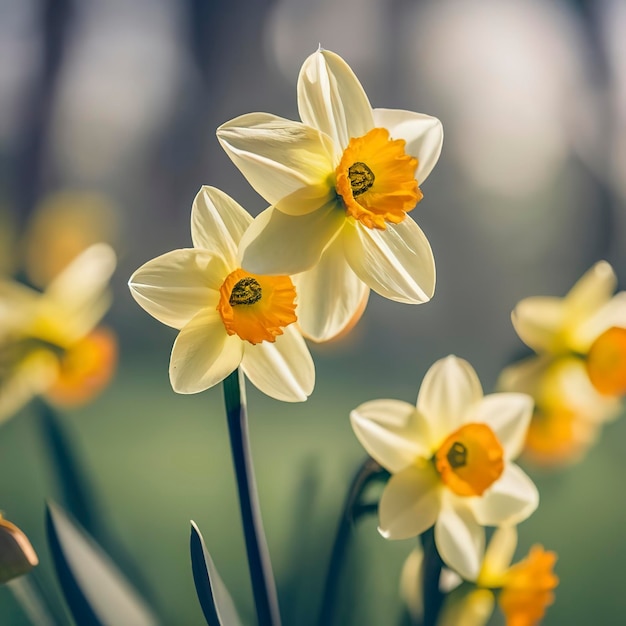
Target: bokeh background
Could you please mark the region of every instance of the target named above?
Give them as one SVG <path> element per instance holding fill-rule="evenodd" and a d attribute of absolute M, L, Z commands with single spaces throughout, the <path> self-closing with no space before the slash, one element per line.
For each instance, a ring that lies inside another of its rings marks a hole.
<path fill-rule="evenodd" d="M 300 65 L 319 44 L 342 55 L 359 76 L 374 106 L 422 111 L 441 118 L 446 133 L 442 158 L 423 188 L 425 199 L 412 214 L 432 241 L 439 281 L 433 302 L 417 307 L 389 302 L 373 295 L 361 323 L 346 339 L 312 348 L 317 368 L 316 391 L 305 405 L 283 405 L 248 389 L 252 438 L 261 502 L 286 625 L 313 625 L 336 521 L 348 482 L 363 455 L 348 422 L 349 411 L 363 401 L 386 396 L 414 402 L 422 376 L 433 361 L 452 352 L 469 360 L 478 371 L 486 391 L 492 391 L 500 369 L 524 351 L 510 324 L 510 311 L 521 297 L 538 294 L 562 295 L 594 261 L 607 258 L 626 281 L 626 1 L 615 0 L 0 0 L 0 271 L 11 276 L 43 248 L 33 231 L 48 234 L 61 217 L 45 222 L 40 210 L 55 204 L 84 237 L 111 241 L 120 255 L 113 283 L 115 302 L 106 322 L 120 334 L 120 364 L 114 383 L 91 406 L 63 415 L 106 523 L 141 569 L 165 625 L 203 624 L 193 587 L 188 551 L 189 519 L 195 520 L 245 620 L 254 622 L 220 389 L 189 397 L 175 396 L 168 383 L 167 364 L 175 333 L 152 319 L 132 301 L 125 283 L 134 269 L 163 252 L 190 245 L 190 205 L 201 184 L 220 186 L 254 214 L 266 207 L 221 150 L 214 135 L 217 125 L 247 111 L 268 111 L 297 120 L 295 83 Z M 554 473 L 527 466 L 541 491 L 539 511 L 520 527 L 520 555 L 536 541 L 558 552 L 561 583 L 544 624 L 621 624 L 626 611 L 625 420 L 610 424 L 584 462 Z M 27 533 L 43 561 L 38 575 L 55 594 L 43 523 L 44 500 L 59 495 L 32 404 L 0 427 L 0 509 Z M 372 518 L 359 525 L 342 586 L 336 624 L 385 625 L 399 623 L 399 571 L 414 542 L 387 542 L 379 537 Z M 28 623 L 9 591 L 0 587 L 0 624 L 10 626 Z"/>

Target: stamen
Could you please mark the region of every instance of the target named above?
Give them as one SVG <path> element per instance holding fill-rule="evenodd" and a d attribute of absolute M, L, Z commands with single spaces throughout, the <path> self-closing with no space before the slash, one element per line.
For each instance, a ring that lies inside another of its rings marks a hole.
<path fill-rule="evenodd" d="M 254 304 L 260 300 L 262 296 L 262 289 L 257 280 L 251 277 L 247 277 L 238 281 L 232 289 L 229 299 L 229 303 L 231 306 L 242 305 L 240 304 L 249 305 Z"/>
<path fill-rule="evenodd" d="M 460 442 L 454 442 L 447 455 L 447 459 L 451 467 L 455 469 L 461 467 L 465 466 L 467 463 L 467 449 L 465 445 Z"/>
<path fill-rule="evenodd" d="M 365 192 L 373 186 L 375 180 L 375 176 L 371 169 L 364 163 L 360 162 L 356 162 L 348 168 L 348 177 L 350 181 L 353 196 L 358 196 Z"/>

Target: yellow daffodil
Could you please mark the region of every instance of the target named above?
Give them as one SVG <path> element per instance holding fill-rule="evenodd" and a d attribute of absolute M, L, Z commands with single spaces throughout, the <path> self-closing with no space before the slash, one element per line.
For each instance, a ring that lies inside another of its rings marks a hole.
<path fill-rule="evenodd" d="M 517 545 L 517 529 L 511 525 L 496 529 L 485 551 L 481 555 L 481 565 L 477 576 L 467 579 L 476 586 L 461 585 L 461 579 L 445 567 L 441 572 L 440 586 L 441 592 L 448 593 L 437 621 L 437 626 L 484 626 L 490 621 L 495 605 L 494 591 L 498 593 L 498 602 L 506 620 L 506 626 L 534 626 L 540 622 L 547 607 L 554 602 L 554 591 L 559 581 L 553 570 L 557 554 L 545 550 L 539 545 L 533 546 L 526 558 L 512 565 L 511 561 Z M 423 606 L 421 582 L 423 575 L 423 551 L 419 545 L 411 553 L 404 564 L 401 577 L 401 594 L 414 620 L 421 621 L 423 613 Z"/>
<path fill-rule="evenodd" d="M 535 626 L 543 618 L 546 608 L 554 602 L 554 591 L 559 581 L 553 570 L 556 559 L 556 553 L 544 550 L 541 545 L 534 545 L 524 559 L 510 566 L 517 543 L 517 532 L 515 527 L 504 527 L 496 530 L 484 555 L 480 572 L 475 581 L 479 588 L 499 590 L 498 602 L 505 617 L 507 626 Z"/>
<path fill-rule="evenodd" d="M 13 579 L 26 574 L 38 564 L 38 558 L 30 542 L 24 533 L 16 526 L 4 518 L 0 512 L 0 584 L 6 583 Z"/>
<path fill-rule="evenodd" d="M 177 393 L 196 393 L 216 385 L 239 366 L 255 386 L 268 395 L 283 401 L 304 401 L 314 388 L 314 365 L 308 349 L 296 326 L 296 290 L 289 276 L 267 276 L 248 272 L 242 269 L 237 246 L 253 218 L 229 196 L 215 188 L 204 186 L 194 200 L 191 218 L 193 248 L 175 250 L 147 262 L 132 275 L 129 285 L 133 297 L 144 309 L 159 321 L 180 331 L 172 349 L 169 372 L 172 386 Z"/>
<path fill-rule="evenodd" d="M 345 61 L 333 52 L 319 49 L 304 62 L 298 80 L 298 105 L 301 123 L 264 113 L 247 114 L 225 123 L 217 131 L 219 142 L 250 183 L 272 206 L 257 217 L 242 241 L 244 267 L 249 271 L 268 274 L 292 274 L 301 294 L 300 325 L 305 334 L 318 341 L 330 339 L 355 322 L 363 311 L 370 288 L 387 298 L 406 303 L 424 303 L 432 297 L 435 286 L 435 265 L 430 245 L 421 229 L 407 215 L 423 197 L 420 187 L 435 166 L 441 150 L 443 135 L 441 123 L 435 118 L 414 112 L 372 108 L 362 86 Z"/>
<path fill-rule="evenodd" d="M 75 405 L 87 401 L 103 388 L 112 375 L 116 358 L 116 342 L 113 334 L 103 329 L 94 329 L 110 305 L 109 280 L 116 263 L 115 253 L 107 244 L 96 244 L 81 253 L 50 283 L 45 292 L 41 293 L 12 281 L 0 281 L 0 420 L 8 418 L 36 394 L 46 394 L 52 402 L 65 405 Z"/>
<path fill-rule="evenodd" d="M 536 487 L 523 471 L 511 461 L 521 452 L 532 411 L 532 400 L 527 394 L 501 393 L 484 396 L 476 372 L 465 360 L 450 356 L 435 363 L 428 371 L 421 385 L 416 406 L 397 400 L 378 400 L 365 403 L 351 413 L 352 425 L 357 437 L 370 455 L 392 474 L 382 494 L 379 507 L 379 530 L 386 539 L 402 539 L 418 535 L 434 525 L 435 542 L 444 562 L 464 577 L 471 578 L 478 575 L 485 538 L 484 526 L 513 525 L 527 518 L 538 506 L 538 493 Z"/>
<path fill-rule="evenodd" d="M 604 396 L 619 396 L 626 393 L 626 291 L 613 295 L 617 282 L 613 269 L 606 261 L 600 261 L 593 266 L 574 286 L 565 297 L 530 297 L 523 300 L 517 305 L 512 314 L 513 325 L 521 339 L 538 354 L 545 354 L 554 356 L 572 354 L 584 359 L 591 382 Z"/>
<path fill-rule="evenodd" d="M 535 408 L 524 447 L 524 458 L 538 465 L 556 467 L 579 461 L 595 441 L 602 425 L 620 414 L 621 404 L 618 398 L 602 395 L 591 382 L 585 363 L 579 357 L 573 356 L 552 357 L 547 354 L 527 358 L 504 369 L 499 378 L 498 385 L 499 390 L 527 393 L 535 399 Z"/>

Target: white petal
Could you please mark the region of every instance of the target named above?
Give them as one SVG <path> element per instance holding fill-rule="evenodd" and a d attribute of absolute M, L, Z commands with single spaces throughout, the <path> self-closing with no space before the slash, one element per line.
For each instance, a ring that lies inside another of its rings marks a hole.
<path fill-rule="evenodd" d="M 532 356 L 524 359 L 505 368 L 500 375 L 497 384 L 497 388 L 502 391 L 518 392 L 528 394 L 537 398 L 538 388 L 547 369 L 553 361 L 553 357 L 546 355 L 539 356 Z"/>
<path fill-rule="evenodd" d="M 487 547 L 483 561 L 483 570 L 481 573 L 481 580 L 484 576 L 487 578 L 498 578 L 502 576 L 510 566 L 517 546 L 518 536 L 517 530 L 515 526 L 503 526 L 496 529 L 491 538 Z"/>
<path fill-rule="evenodd" d="M 571 338 L 573 348 L 578 351 L 585 353 L 588 351 L 594 341 L 604 332 L 612 327 L 626 327 L 626 292 L 621 291 L 617 294 L 596 312 L 573 330 Z"/>
<path fill-rule="evenodd" d="M 224 260 L 203 250 L 191 249 L 173 250 L 144 264 L 130 277 L 129 286 L 132 296 L 148 313 L 164 324 L 180 329 L 184 326 L 201 310 L 207 308 L 215 309 L 219 299 L 219 288 L 230 271 Z"/>
<path fill-rule="evenodd" d="M 116 265 L 116 254 L 110 246 L 100 243 L 90 247 L 77 256 L 50 284 L 40 302 L 40 313 L 42 326 L 48 326 L 51 341 L 61 343 L 74 341 L 88 333 L 103 317 L 110 305 L 110 296 L 107 286 Z"/>
<path fill-rule="evenodd" d="M 313 390 L 315 382 L 315 373 L 313 361 L 309 351 L 303 339 L 294 325 L 290 325 L 284 329 L 284 334 L 277 337 L 275 343 L 264 341 L 255 345 L 245 342 L 243 359 L 241 365 L 241 369 L 255 386 L 267 395 L 281 401 L 290 402 L 304 402 Z"/>
<path fill-rule="evenodd" d="M 438 446 L 442 440 L 461 426 L 464 421 L 464 416 L 471 407 L 482 399 L 483 395 L 481 384 L 475 371 L 471 365 L 463 359 L 451 355 L 434 363 L 427 372 L 420 387 L 417 402 L 417 408 L 427 419 L 432 433 L 434 446 Z"/>
<path fill-rule="evenodd" d="M 423 114 L 401 110 L 391 109 L 374 109 L 374 121 L 376 127 L 386 128 L 389 132 L 392 139 L 403 139 L 407 142 L 405 149 L 406 153 L 417 158 L 418 162 L 416 176 L 419 186 L 425 181 L 438 161 L 441 152 L 443 141 L 443 127 L 439 119 Z"/>
<path fill-rule="evenodd" d="M 326 247 L 330 244 L 346 221 L 343 211 L 339 211 L 334 201 L 316 211 L 302 216 L 290 216 L 270 207 L 261 213 L 252 223 L 242 239 L 239 253 L 242 260 L 242 267 L 251 272 L 259 274 L 295 274 L 309 269 L 319 261 Z"/>
<path fill-rule="evenodd" d="M 307 58 L 301 69 L 298 80 L 298 105 L 300 116 L 304 123 L 322 131 L 333 140 L 337 152 L 341 153 L 348 144 L 350 139 L 363 136 L 375 126 L 370 103 L 360 83 L 350 68 L 342 58 L 328 50 L 319 50 Z"/>
<path fill-rule="evenodd" d="M 581 320 L 590 315 L 609 301 L 617 286 L 617 278 L 610 264 L 605 261 L 599 261 L 582 276 L 567 294 L 565 301 L 568 318 L 572 319 Z"/>
<path fill-rule="evenodd" d="M 204 249 L 218 254 L 224 258 L 229 266 L 235 268 L 237 263 L 237 251 L 240 240 L 243 234 L 252 221 L 250 214 L 228 195 L 217 188 L 207 186 L 203 186 L 194 199 L 191 216 L 191 231 L 194 247 Z"/>
<path fill-rule="evenodd" d="M 565 310 L 562 298 L 540 296 L 527 298 L 519 302 L 512 313 L 512 323 L 521 340 L 534 350 L 538 352 L 546 352 L 553 351 L 559 348 L 558 340 L 560 341 L 558 334 L 565 324 Z"/>
<path fill-rule="evenodd" d="M 318 263 L 305 272 L 292 276 L 298 295 L 298 323 L 305 336 L 318 342 L 327 341 L 347 331 L 357 323 L 365 309 L 370 290 L 355 274 L 346 261 L 341 238 L 337 237 L 323 253 Z"/>
<path fill-rule="evenodd" d="M 329 137 L 309 126 L 264 113 L 253 113 L 236 118 L 218 128 L 217 136 L 224 149 L 252 186 L 264 199 L 284 212 L 295 215 L 303 215 L 318 208 L 335 196 L 334 187 L 328 182 L 335 169 L 332 143 Z"/>
<path fill-rule="evenodd" d="M 242 340 L 236 335 L 228 336 L 218 312 L 206 309 L 200 312 L 181 330 L 174 344 L 171 355 L 169 371 L 172 388 L 178 393 L 184 394 L 197 393 L 218 384 L 240 365 L 243 354 Z"/>
<path fill-rule="evenodd" d="M 352 268 L 359 277 L 375 291 L 384 297 L 404 303 L 417 304 L 429 301 L 434 292 L 436 279 L 434 259 L 430 245 L 424 233 L 414 221 L 407 216 L 400 224 L 387 224 L 386 230 L 370 229 L 358 223 L 348 222 L 344 231 L 346 257 Z"/>
<path fill-rule="evenodd" d="M 417 546 L 411 551 L 402 568 L 400 582 L 400 593 L 414 621 L 421 622 L 423 617 L 423 560 L 424 554 L 421 546 Z"/>
<path fill-rule="evenodd" d="M 446 497 L 440 513 L 435 525 L 435 542 L 440 555 L 447 566 L 454 570 L 467 580 L 475 581 L 479 574 L 485 543 L 485 536 L 484 529 L 477 523 L 471 510 L 463 506 L 455 506 L 451 504 L 452 500 Z"/>
<path fill-rule="evenodd" d="M 503 474 L 482 496 L 471 499 L 471 505 L 478 523 L 489 526 L 496 526 L 517 524 L 529 517 L 537 508 L 539 501 L 539 493 L 531 479 L 514 463 L 507 463 L 505 467 Z"/>
<path fill-rule="evenodd" d="M 422 467 L 411 466 L 392 476 L 385 487 L 379 503 L 379 531 L 384 538 L 391 539 L 404 539 L 414 537 L 422 533 L 434 524 L 440 509 L 440 498 L 441 492 L 439 478 L 432 464 L 427 464 Z"/>
<path fill-rule="evenodd" d="M 430 456 L 428 441 L 428 425 L 413 405 L 399 400 L 382 399 L 363 403 L 351 412 L 350 417 L 355 434 L 369 455 L 389 471 L 395 473 L 414 463 L 419 458 L 426 458 Z"/>
<path fill-rule="evenodd" d="M 517 457 L 521 452 L 525 441 L 528 428 L 533 413 L 534 401 L 529 395 L 521 393 L 497 393 L 485 396 L 475 407 L 466 421 L 485 423 L 492 429 L 502 446 L 507 460 Z"/>

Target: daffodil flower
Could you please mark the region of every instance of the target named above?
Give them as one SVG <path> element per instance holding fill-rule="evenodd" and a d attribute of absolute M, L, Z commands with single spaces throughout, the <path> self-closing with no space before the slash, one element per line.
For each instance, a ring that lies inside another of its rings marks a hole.
<path fill-rule="evenodd" d="M 86 400 L 102 389 L 113 373 L 117 346 L 111 332 L 95 328 L 109 307 L 111 299 L 108 284 L 116 264 L 116 256 L 111 247 L 105 244 L 96 244 L 83 251 L 51 282 L 43 293 L 34 290 L 13 281 L 0 281 L 0 421 L 11 416 L 36 394 L 51 394 L 49 399 L 60 404 L 77 404 Z"/>
<path fill-rule="evenodd" d="M 180 331 L 172 349 L 169 372 L 173 389 L 180 394 L 196 393 L 216 385 L 239 367 L 256 387 L 268 395 L 283 401 L 304 401 L 312 391 L 314 384 L 314 365 L 308 349 L 296 326 L 296 290 L 289 276 L 267 276 L 248 272 L 242 269 L 237 246 L 253 218 L 230 197 L 216 188 L 204 186 L 194 200 L 191 218 L 193 248 L 175 250 L 147 262 L 134 273 L 129 282 L 131 293 L 138 303 L 157 320 Z"/>
<path fill-rule="evenodd" d="M 538 490 L 525 473 L 511 461 L 521 452 L 532 411 L 532 399 L 524 393 L 501 393 L 484 396 L 476 372 L 465 360 L 450 356 L 435 363 L 428 371 L 421 385 L 416 406 L 397 400 L 378 400 L 365 403 L 351 413 L 352 426 L 357 437 L 370 455 L 392 474 L 382 494 L 379 506 L 379 532 L 388 539 L 402 539 L 418 535 L 434 525 L 435 541 L 444 563 L 469 580 L 478 575 L 485 539 L 484 527 L 516 524 L 528 517 L 538 506 Z"/>
<path fill-rule="evenodd" d="M 257 217 L 243 239 L 242 266 L 251 271 L 268 274 L 292 274 L 302 296 L 300 325 L 305 334 L 318 341 L 328 340 L 355 322 L 364 308 L 370 288 L 389 299 L 413 304 L 429 301 L 435 290 L 435 267 L 431 248 L 422 230 L 407 215 L 423 197 L 420 187 L 435 166 L 441 150 L 443 135 L 441 123 L 434 117 L 407 111 L 372 108 L 362 86 L 345 61 L 333 52 L 320 49 L 305 60 L 298 79 L 298 105 L 301 123 L 264 113 L 246 114 L 220 126 L 216 134 L 222 146 L 256 191 L 273 205 Z"/>
<path fill-rule="evenodd" d="M 462 581 L 455 573 L 445 568 L 441 571 L 440 588 L 447 595 L 437 621 L 437 626 L 485 626 L 489 621 L 495 607 L 494 591 L 498 593 L 498 602 L 505 617 L 507 626 L 534 626 L 540 622 L 547 607 L 554 602 L 554 591 L 559 581 L 553 570 L 557 555 L 538 545 L 533 546 L 525 559 L 510 565 L 517 546 L 517 530 L 513 525 L 496 529 L 485 551 L 480 555 L 481 565 L 477 576 L 467 580 L 475 585 L 461 585 Z M 401 594 L 411 614 L 416 621 L 421 621 L 423 614 L 422 582 L 423 572 L 423 551 L 418 545 L 410 554 L 403 567 L 400 581 Z"/>
<path fill-rule="evenodd" d="M 564 298 L 543 296 L 527 298 L 518 303 L 512 314 L 512 322 L 520 338 L 538 354 L 555 356 L 573 354 L 585 359 L 590 380 L 602 395 L 618 396 L 626 394 L 626 291 L 613 295 L 617 284 L 615 273 L 607 261 L 600 261 L 588 270 Z"/>

